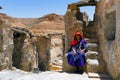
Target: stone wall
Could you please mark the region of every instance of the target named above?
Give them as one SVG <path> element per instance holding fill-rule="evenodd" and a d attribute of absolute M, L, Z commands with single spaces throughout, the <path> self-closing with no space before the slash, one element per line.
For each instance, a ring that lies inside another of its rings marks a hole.
<path fill-rule="evenodd" d="M 12 65 L 17 68 L 25 71 L 31 71 L 35 68 L 37 67 L 36 64 L 36 41 L 33 39 L 36 37 L 32 37 L 29 35 L 30 34 L 26 32 L 26 33 L 20 29 L 13 29 L 13 38 L 14 36 L 13 40 L 14 44 L 13 53 L 11 56 L 12 56 L 12 62 L 13 64 Z M 15 30 L 17 31 L 14 31 Z"/>
<path fill-rule="evenodd" d="M 3 37 L 3 33 L 2 29 L 3 25 L 2 27 L 3 22 L 4 21 L 0 20 L 0 52 L 2 52 L 2 51 L 3 39 L 2 41 Z"/>
<path fill-rule="evenodd" d="M 38 36 L 37 39 L 37 46 L 38 60 L 38 66 L 40 71 L 44 71 L 49 70 L 50 62 L 50 43 L 51 41 L 49 37 L 47 36 Z"/>
<path fill-rule="evenodd" d="M 102 57 L 105 62 L 106 62 L 108 71 L 115 80 L 119 80 L 120 79 L 119 74 L 120 76 L 120 36 L 119 38 L 120 32 L 120 1 L 118 0 L 100 0 L 96 7 L 95 22 L 96 30 L 99 41 L 100 52 L 102 53 Z"/>
<path fill-rule="evenodd" d="M 35 62 L 36 61 L 34 56 L 36 55 L 34 54 L 33 49 L 34 45 L 31 43 L 33 42 L 32 39 L 29 34 L 28 35 L 26 31 L 26 34 L 23 34 L 19 33 L 19 29 L 18 32 L 13 31 L 11 28 L 11 22 L 9 20 L 5 19 L 1 19 L 0 22 L 0 70 L 7 69 L 8 69 L 12 70 L 14 66 L 15 67 L 26 71 L 31 71 L 33 69 Z M 18 35 L 16 36 L 15 37 L 15 32 Z"/>
<path fill-rule="evenodd" d="M 24 29 L 23 29 L 12 27 L 11 26 L 8 20 L 0 20 L 0 37 L 1 35 L 0 40 L 0 70 L 7 69 L 11 69 L 12 71 L 13 67 L 26 71 L 30 71 L 34 70 L 34 69 L 39 67 L 39 68 L 42 72 L 42 70 L 46 71 L 44 70 L 49 70 L 49 65 L 50 65 L 49 61 L 50 57 L 50 40 L 51 42 L 50 38 L 49 38 L 45 36 L 38 36 L 36 37 L 29 32 L 28 30 Z"/>
<path fill-rule="evenodd" d="M 82 15 L 79 11 L 78 13 L 78 10 L 73 9 L 69 9 L 69 6 L 68 9 L 64 17 L 65 21 L 65 52 L 63 56 L 63 71 L 71 72 L 75 71 L 75 67 L 73 67 L 69 65 L 65 56 L 65 55 L 70 47 L 70 43 L 74 36 L 74 32 L 76 31 L 80 31 L 82 34 L 83 27 L 82 29 L 83 25 L 83 22 L 80 20 L 83 20 Z"/>
<path fill-rule="evenodd" d="M 10 24 L 8 20 L 4 19 L 0 21 L 1 22 L 0 26 L 1 30 L 0 28 L 1 32 L 0 30 L 1 36 L 0 42 L 2 42 L 0 45 L 1 46 L 0 57 L 0 70 L 7 69 L 5 68 L 12 69 L 12 55 L 11 57 L 13 50 L 13 37 L 11 29 L 9 28 L 10 26 Z"/>

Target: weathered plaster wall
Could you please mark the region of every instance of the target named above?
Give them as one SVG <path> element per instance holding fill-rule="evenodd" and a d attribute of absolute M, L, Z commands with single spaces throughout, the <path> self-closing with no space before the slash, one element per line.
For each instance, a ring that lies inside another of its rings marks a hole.
<path fill-rule="evenodd" d="M 50 43 L 51 41 L 49 37 L 43 36 L 38 36 L 37 39 L 37 45 L 38 59 L 38 66 L 40 71 L 44 71 L 49 70 L 50 64 Z"/>
<path fill-rule="evenodd" d="M 72 9 L 68 9 L 64 17 L 65 19 L 65 52 L 63 56 L 63 71 L 71 72 L 75 71 L 76 68 L 69 65 L 65 56 L 65 55 L 70 47 L 70 43 L 74 36 L 74 32 L 76 31 L 80 31 L 82 34 L 83 27 L 82 29 L 83 23 L 82 21 L 79 21 L 83 19 L 80 18 L 82 15 L 79 11 L 78 13 L 78 10 Z M 79 17 L 79 20 L 77 18 Z"/>
<path fill-rule="evenodd" d="M 100 51 L 102 54 L 103 60 L 106 62 L 108 71 L 114 79 L 118 80 L 120 79 L 119 75 L 120 77 L 120 36 L 119 38 L 120 32 L 120 1 L 118 0 L 100 0 L 100 1 L 97 5 L 96 7 L 95 22 L 96 29 L 99 41 Z"/>
<path fill-rule="evenodd" d="M 0 57 L 0 70 L 2 70 L 6 68 L 11 69 L 12 69 L 12 55 L 11 57 L 13 50 L 13 37 L 12 32 L 9 27 L 10 25 L 9 21 L 5 19 L 1 20 L 2 25 L 1 23 L 0 27 L 1 29 L 0 28 L 1 32 L 0 30 L 1 36 L 0 42 L 2 42 L 0 45 L 1 46 Z"/>
<path fill-rule="evenodd" d="M 2 28 L 3 21 L 1 19 L 0 21 L 0 52 L 2 52 L 2 47 L 3 43 L 2 45 L 3 41 L 3 39 L 2 41 L 3 37 L 3 33 Z"/>
<path fill-rule="evenodd" d="M 30 35 L 26 33 L 26 34 L 21 33 L 17 32 L 14 32 L 13 37 L 14 35 L 14 40 L 13 38 L 14 42 L 14 49 L 13 47 L 14 50 L 12 56 L 11 54 L 12 58 L 13 66 L 19 69 L 26 71 L 32 71 L 35 67 L 36 69 L 36 43 L 34 39 L 36 37 L 30 37 Z"/>

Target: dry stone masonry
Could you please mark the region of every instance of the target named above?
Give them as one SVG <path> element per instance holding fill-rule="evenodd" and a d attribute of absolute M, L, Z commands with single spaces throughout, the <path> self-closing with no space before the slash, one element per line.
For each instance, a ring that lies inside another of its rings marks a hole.
<path fill-rule="evenodd" d="M 85 16 L 85 13 L 80 12 L 79 7 L 84 6 L 95 6 L 100 3 L 96 1 L 92 1 L 84 2 L 86 1 L 81 1 L 79 2 L 70 4 L 69 6 L 68 4 L 68 8 L 67 11 L 65 15 L 65 53 L 64 53 L 65 55 L 68 50 L 70 46 L 70 41 L 72 40 L 74 32 L 76 31 L 80 31 L 85 37 L 88 44 L 86 44 L 90 47 L 87 49 L 89 49 L 87 53 L 86 54 L 86 65 L 85 70 L 88 74 L 89 77 L 97 77 L 94 74 L 100 73 L 98 74 L 104 75 L 108 74 L 107 71 L 107 67 L 105 63 L 103 57 L 102 59 L 102 55 L 99 50 L 98 45 L 99 47 L 98 42 L 99 44 L 98 39 L 99 36 L 96 35 L 97 31 L 95 30 L 97 29 L 95 25 L 94 26 L 95 20 L 94 18 L 94 20 L 89 22 L 88 25 L 86 25 L 85 18 L 87 19 L 87 16 Z M 69 65 L 68 64 L 66 59 L 63 55 L 63 71 L 70 72 L 71 72 L 75 71 L 75 68 Z M 110 78 L 109 76 L 105 76 L 107 77 L 103 77 L 106 78 Z M 101 76 L 99 76 L 99 78 L 104 78 Z M 97 14 L 96 12 L 95 14 Z M 112 27 L 111 29 L 113 29 Z"/>
<path fill-rule="evenodd" d="M 32 32 L 32 27 L 28 29 L 24 28 L 20 28 L 13 27 L 8 19 L 0 19 L 0 70 L 6 69 L 10 69 L 10 70 L 14 69 L 13 67 L 24 70 L 25 71 L 31 71 L 35 69 L 35 68 L 39 68 L 40 71 L 53 70 L 61 70 L 62 68 L 62 71 L 71 72 L 75 71 L 75 68 L 69 65 L 65 56 L 65 55 L 68 50 L 70 46 L 70 42 L 73 38 L 75 30 L 76 31 L 80 31 L 84 35 L 89 47 L 89 49 L 87 53 L 86 54 L 86 65 L 85 70 L 88 74 L 89 77 L 96 77 L 95 75 L 99 73 L 101 75 L 97 76 L 102 79 L 104 74 L 107 75 L 109 74 L 114 80 L 119 80 L 120 78 L 120 36 L 119 38 L 120 32 L 120 0 L 82 0 L 76 3 L 69 4 L 65 16 L 64 14 L 65 31 L 64 33 L 63 27 L 61 28 L 64 24 L 62 24 L 63 22 L 59 25 L 59 27 L 61 31 L 57 30 L 57 23 L 56 21 L 55 29 L 49 30 L 49 26 L 44 24 L 46 24 L 46 22 L 52 24 L 50 25 L 52 28 L 54 21 L 50 22 L 52 18 L 50 18 L 50 21 L 43 21 L 37 28 L 38 24 L 37 23 Z M 95 12 L 94 19 L 95 20 L 88 22 L 88 17 L 86 13 L 82 13 L 79 8 L 79 7 L 83 7 L 81 6 L 94 6 L 96 7 Z M 48 30 L 43 29 L 43 31 L 38 31 L 45 25 Z M 103 77 L 109 79 L 107 80 L 112 80 L 109 76 L 107 77 Z"/>
<path fill-rule="evenodd" d="M 120 1 L 118 0 L 99 0 L 101 1 L 97 4 L 96 8 L 95 21 L 96 30 L 99 41 L 99 49 L 102 55 L 103 60 L 105 61 L 107 66 L 107 70 L 115 80 L 119 80 L 120 79 L 119 75 L 120 77 L 120 62 L 119 64 L 120 60 L 120 45 L 119 43 L 120 39 L 119 34 L 120 36 L 120 27 L 119 29 L 120 23 Z"/>

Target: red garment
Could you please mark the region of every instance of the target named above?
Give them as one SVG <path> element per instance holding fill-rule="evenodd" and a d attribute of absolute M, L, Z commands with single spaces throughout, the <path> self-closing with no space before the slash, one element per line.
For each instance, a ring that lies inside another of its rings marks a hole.
<path fill-rule="evenodd" d="M 82 41 L 83 37 L 84 38 L 82 34 L 79 32 L 75 32 L 74 35 L 74 39 L 75 40 L 71 41 L 71 45 L 74 46 L 76 46 L 79 41 L 77 40 L 76 36 L 79 35 Z"/>

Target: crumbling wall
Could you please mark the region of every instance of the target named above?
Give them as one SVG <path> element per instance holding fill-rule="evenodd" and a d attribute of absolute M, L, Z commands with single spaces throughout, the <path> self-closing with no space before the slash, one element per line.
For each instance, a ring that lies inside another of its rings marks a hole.
<path fill-rule="evenodd" d="M 100 0 L 96 7 L 95 22 L 96 30 L 99 41 L 99 47 L 100 51 L 102 54 L 103 60 L 106 62 L 108 71 L 114 79 L 118 80 L 120 79 L 119 74 L 120 76 L 120 36 L 119 38 L 120 32 L 120 1 L 118 0 Z"/>
<path fill-rule="evenodd" d="M 3 25 L 3 21 L 1 19 L 0 22 L 0 52 L 2 52 L 3 39 L 3 31 L 2 30 L 3 26 L 1 25 Z"/>
<path fill-rule="evenodd" d="M 64 17 L 65 21 L 65 52 L 63 56 L 63 71 L 71 72 L 75 71 L 75 67 L 73 67 L 69 65 L 65 56 L 65 55 L 70 47 L 70 43 L 74 36 L 74 32 L 76 31 L 80 31 L 82 34 L 83 27 L 82 29 L 83 25 L 83 22 L 80 20 L 83 20 L 82 15 L 79 11 L 81 11 L 77 9 L 80 9 L 75 7 L 77 6 L 73 5 L 71 6 L 73 7 L 68 6 L 68 9 Z"/>
<path fill-rule="evenodd" d="M 36 68 L 35 64 L 36 66 L 36 41 L 33 39 L 36 37 L 31 37 L 29 33 L 28 35 L 27 31 L 25 34 L 24 30 L 18 29 L 13 29 L 14 35 L 13 33 L 14 39 L 13 38 L 14 42 L 14 49 L 12 57 L 13 66 L 19 69 L 26 71 L 31 71 L 35 68 Z M 14 31 L 15 30 L 17 31 Z"/>
<path fill-rule="evenodd" d="M 26 37 L 24 41 L 23 47 L 21 51 L 22 52 L 21 61 L 21 69 L 26 71 L 30 71 L 34 69 L 35 68 L 36 68 L 35 64 L 36 66 L 36 51 L 37 53 L 36 48 L 36 40 L 33 39 L 36 37 L 31 37 L 26 35 Z"/>
<path fill-rule="evenodd" d="M 50 55 L 49 57 L 50 47 L 50 38 L 44 37 L 46 36 L 37 37 L 37 38 L 32 35 L 33 34 L 28 31 L 29 30 L 23 29 L 12 27 L 11 26 L 8 20 L 0 20 L 0 34 L 1 32 L 0 37 L 1 35 L 0 40 L 0 70 L 6 69 L 6 68 L 10 69 L 14 69 L 12 68 L 15 67 L 22 70 L 27 71 L 31 71 L 38 67 L 41 69 L 39 70 L 49 70 L 49 65 L 50 65 L 49 61 Z M 39 58 L 40 59 L 37 59 L 37 53 Z M 38 61 L 38 64 L 37 62 Z"/>
<path fill-rule="evenodd" d="M 13 50 L 13 35 L 11 34 L 13 34 L 10 28 L 10 24 L 8 20 L 4 19 L 3 19 L 1 20 L 0 21 L 1 25 L 0 23 L 0 29 L 1 27 L 0 32 L 1 33 L 0 36 L 1 34 L 0 41 L 1 42 L 0 45 L 1 46 L 0 49 L 1 47 L 0 51 L 1 49 L 0 54 L 0 70 L 7 69 L 5 68 L 12 69 L 12 55 L 11 57 Z"/>
<path fill-rule="evenodd" d="M 38 67 L 40 71 L 44 71 L 49 70 L 50 62 L 50 43 L 51 41 L 49 37 L 45 36 L 37 36 L 37 46 L 38 60 Z"/>

